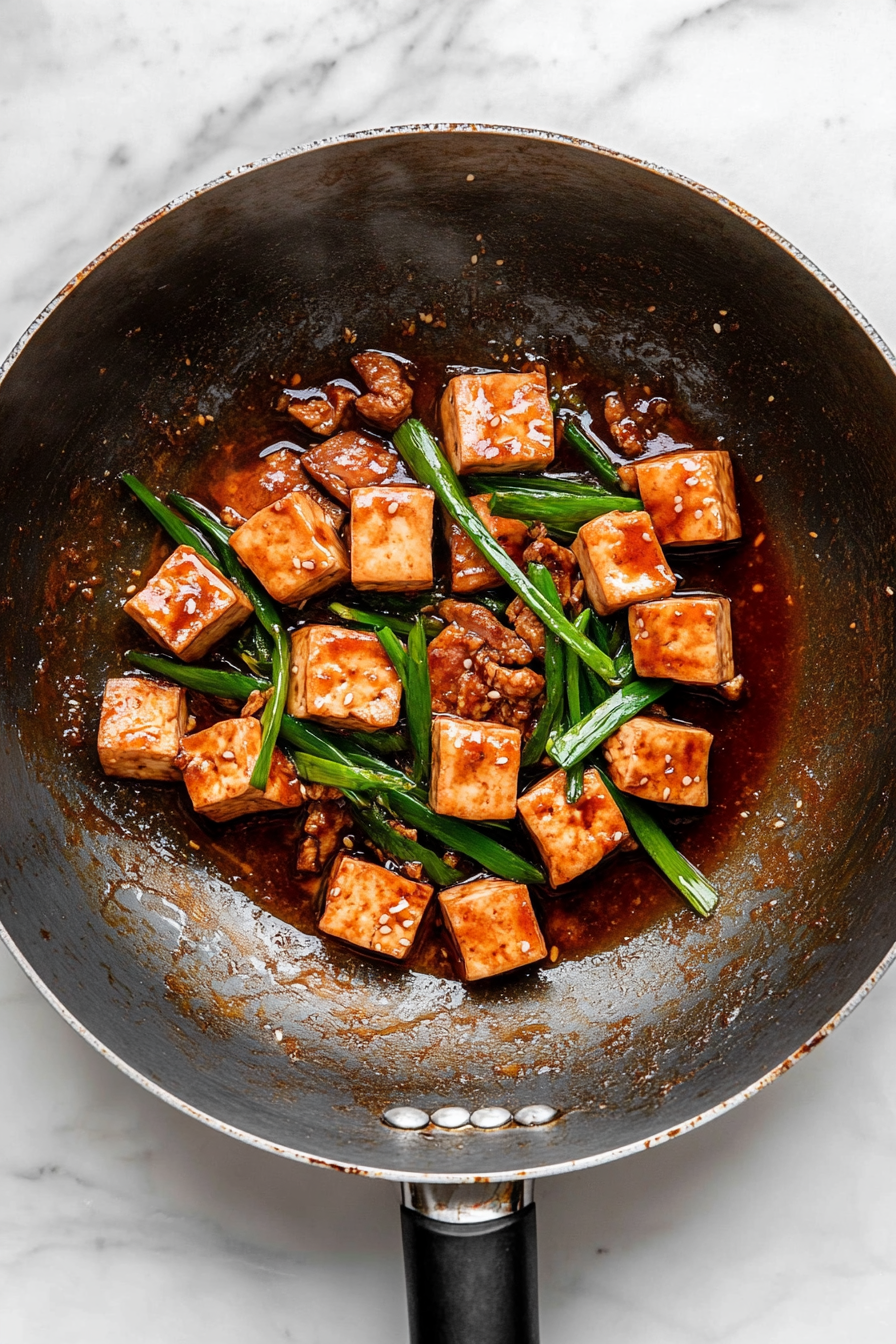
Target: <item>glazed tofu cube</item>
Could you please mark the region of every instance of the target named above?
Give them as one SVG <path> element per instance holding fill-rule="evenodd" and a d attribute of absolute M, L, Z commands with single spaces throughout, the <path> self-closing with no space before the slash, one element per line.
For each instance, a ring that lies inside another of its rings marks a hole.
<path fill-rule="evenodd" d="M 305 470 L 344 505 L 349 507 L 351 500 L 351 490 L 377 484 L 413 483 L 403 461 L 393 448 L 381 440 L 360 432 L 348 431 L 336 435 L 305 453 L 302 460 Z"/>
<path fill-rule="evenodd" d="M 498 879 L 483 879 L 445 889 L 440 893 L 439 900 L 444 923 L 462 963 L 466 980 L 476 980 L 504 973 L 540 961 L 546 954 L 547 950 L 526 885 Z"/>
<path fill-rule="evenodd" d="M 305 461 L 296 450 L 284 447 L 256 458 L 247 465 L 232 466 L 235 445 L 226 445 L 214 457 L 215 478 L 209 482 L 210 493 L 228 526 L 237 527 L 254 514 L 297 489 L 308 492 L 321 506 L 334 526 L 340 527 L 345 518 L 345 511 L 334 501 L 323 495 L 311 484 L 305 471 Z"/>
<path fill-rule="evenodd" d="M 597 769 L 585 770 L 583 791 L 576 804 L 566 802 L 566 771 L 557 770 L 533 786 L 519 799 L 518 808 L 523 821 L 533 838 L 547 869 L 551 885 L 556 887 L 573 880 L 592 868 L 628 838 L 629 832 L 621 813 L 605 787 Z"/>
<path fill-rule="evenodd" d="M 164 685 L 145 678 L 110 678 L 105 685 L 98 734 L 98 755 L 104 772 L 111 776 L 160 780 L 178 780 L 181 774 L 174 764 L 187 723 L 186 693 L 182 687 Z"/>
<path fill-rule="evenodd" d="M 231 535 L 230 544 L 244 564 L 249 568 L 275 600 L 287 605 L 295 604 L 320 593 L 347 579 L 349 572 L 348 556 L 339 535 L 321 507 L 306 492 L 292 492 L 254 515 Z"/>
<path fill-rule="evenodd" d="M 254 611 L 245 595 L 190 547 L 182 544 L 165 561 L 147 585 L 124 605 L 124 609 L 160 645 L 186 662 L 193 662 L 203 657 L 216 643 L 244 623 Z"/>
<path fill-rule="evenodd" d="M 708 764 L 713 735 L 706 730 L 661 717 L 637 716 L 625 724 L 603 744 L 610 777 L 619 789 L 647 800 L 700 807 L 708 805 Z"/>
<path fill-rule="evenodd" d="M 428 588 L 433 582 L 432 546 L 434 494 L 429 490 L 414 486 L 370 486 L 351 491 L 351 581 L 357 589 L 383 591 L 412 591 Z"/>
<path fill-rule="evenodd" d="M 452 591 L 458 593 L 474 592 L 498 586 L 504 581 L 458 524 L 446 514 L 445 524 L 450 553 Z M 523 553 L 530 541 L 526 524 L 518 520 L 493 517 L 490 511 L 488 494 L 470 497 L 470 503 L 494 537 L 518 567 L 523 568 Z"/>
<path fill-rule="evenodd" d="M 635 466 L 639 491 L 660 543 L 665 546 L 717 543 L 733 540 L 741 537 L 741 525 L 736 501 L 731 457 L 727 451 L 684 451 L 656 458 Z"/>
<path fill-rule="evenodd" d="M 208 728 L 183 738 L 178 763 L 195 812 L 221 823 L 245 814 L 299 807 L 305 800 L 303 788 L 292 765 L 279 748 L 275 748 L 267 785 L 264 791 L 251 787 L 250 778 L 261 747 L 262 732 L 259 721 L 254 716 L 220 721 Z"/>
<path fill-rule="evenodd" d="M 441 400 L 441 419 L 446 452 L 456 473 L 500 473 L 547 467 L 554 459 L 554 430 L 545 372 L 539 369 L 526 373 L 464 374 L 451 379 Z"/>
<path fill-rule="evenodd" d="M 344 854 L 335 861 L 327 887 L 324 910 L 319 923 L 321 931 L 362 949 L 382 954 L 400 962 L 408 957 L 433 892 L 433 886 L 410 880 L 377 864 Z"/>
<path fill-rule="evenodd" d="M 468 720 L 446 715 L 434 719 L 432 731 L 432 768 L 429 803 L 437 813 L 475 821 L 510 819 L 515 816 L 518 772 L 520 767 L 521 734 L 519 729 L 496 723 Z"/>
<path fill-rule="evenodd" d="M 665 596 L 675 590 L 675 578 L 662 553 L 648 514 L 642 511 L 620 511 L 616 510 L 589 521 L 579 531 L 572 548 L 580 567 L 590 601 L 600 615 L 609 615 L 636 601 Z"/>
<path fill-rule="evenodd" d="M 638 603 L 629 608 L 629 625 L 635 668 L 638 676 L 664 678 L 693 684 L 714 685 L 731 680 L 735 673 L 729 599 L 723 597 L 677 596 L 650 603 Z"/>
<path fill-rule="evenodd" d="M 328 625 L 308 625 L 293 633 L 287 711 L 296 718 L 311 719 L 324 724 L 364 731 L 394 727 L 400 717 L 401 683 L 390 660 L 375 633 L 354 631 Z"/>

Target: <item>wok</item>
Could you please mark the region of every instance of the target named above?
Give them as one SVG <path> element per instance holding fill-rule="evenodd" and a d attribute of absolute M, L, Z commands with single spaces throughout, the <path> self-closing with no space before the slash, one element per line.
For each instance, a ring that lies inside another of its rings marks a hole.
<path fill-rule="evenodd" d="M 203 1122 L 282 1156 L 405 1183 L 405 1236 L 414 1339 L 535 1340 L 533 1179 L 611 1160 L 683 1133 L 752 1095 L 820 1041 L 884 972 L 896 938 L 892 694 L 896 380 L 891 356 L 865 321 L 803 256 L 729 202 L 673 175 L 578 141 L 527 131 L 440 126 L 369 132 L 312 146 L 228 175 L 150 216 L 80 274 L 37 320 L 5 365 L 0 392 L 0 453 L 6 673 L 2 683 L 2 919 L 5 941 L 34 982 L 73 1027 L 137 1082 Z M 447 361 L 458 344 L 493 366 L 495 340 L 565 336 L 610 377 L 655 370 L 674 381 L 675 399 L 697 425 L 722 436 L 752 478 L 792 579 L 800 632 L 787 720 L 757 809 L 736 828 L 710 872 L 724 898 L 709 922 L 672 903 L 633 938 L 520 980 L 475 988 L 342 956 L 248 900 L 252 880 L 212 848 L 188 849 L 189 821 L 174 790 L 134 790 L 99 777 L 92 746 L 103 680 L 130 637 L 118 612 L 126 571 L 143 565 L 153 532 L 113 479 L 130 468 L 161 488 L 210 446 L 192 431 L 197 407 L 224 420 L 236 390 L 271 388 L 271 369 L 327 367 L 356 329 L 365 346 L 402 349 L 402 321 L 436 305 L 447 325 L 428 334 Z M 382 1117 L 394 1106 L 432 1112 L 452 1103 L 469 1109 L 543 1104 L 559 1113 L 550 1123 L 487 1129 L 393 1128 Z M 469 261 L 478 232 L 505 263 L 502 287 Z"/>

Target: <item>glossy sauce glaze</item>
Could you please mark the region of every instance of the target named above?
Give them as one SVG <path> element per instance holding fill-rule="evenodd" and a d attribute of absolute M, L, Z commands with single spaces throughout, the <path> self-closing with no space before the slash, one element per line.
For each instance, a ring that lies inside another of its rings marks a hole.
<path fill-rule="evenodd" d="M 717 549 L 666 552 L 681 591 L 717 592 L 731 599 L 736 670 L 747 678 L 748 696 L 736 704 L 725 703 L 715 694 L 673 689 L 662 701 L 670 716 L 704 727 L 714 734 L 710 771 L 710 806 L 705 810 L 661 807 L 657 810 L 677 845 L 709 876 L 741 824 L 740 814 L 754 809 L 780 745 L 789 714 L 798 632 L 793 582 L 735 446 L 732 450 L 743 540 Z M 620 945 L 682 906 L 679 898 L 641 853 L 617 855 L 558 894 L 532 889 L 552 960 L 585 956 Z M 252 901 L 305 932 L 315 933 L 326 876 L 308 877 L 295 872 L 298 824 L 294 816 L 251 817 L 218 827 L 190 814 L 206 835 L 207 854 Z M 226 495 L 228 478 L 247 469 L 274 445 L 303 450 L 322 442 L 275 408 L 270 375 L 248 387 L 218 422 L 215 446 L 184 480 L 169 483 L 215 508 Z M 555 356 L 548 371 L 617 464 L 624 464 L 602 412 L 604 395 L 615 386 L 596 374 Z M 407 368 L 414 385 L 414 413 L 438 433 L 438 400 L 448 378 L 462 371 L 484 371 L 484 367 L 419 360 Z M 453 951 L 433 901 L 408 966 L 444 977 L 458 974 Z M 678 449 L 722 447 L 696 433 L 672 407 L 639 460 Z M 325 602 L 345 598 L 339 588 L 297 614 L 291 628 L 316 620 L 334 622 Z M 561 442 L 551 472 L 577 472 L 590 479 L 574 451 Z M 538 860 L 527 834 L 517 821 L 499 839 Z M 190 704 L 200 726 L 220 716 L 220 707 L 193 695 Z M 447 596 L 447 547 L 436 525 L 435 568 Z M 345 848 L 364 854 L 364 837 L 350 831 Z M 625 398 L 652 396 L 658 389 L 628 386 Z M 351 369 L 346 357 L 346 370 L 334 366 L 321 371 L 328 381 Z M 546 772 L 540 769 L 521 776 L 520 791 Z M 461 865 L 459 879 L 473 873 Z"/>

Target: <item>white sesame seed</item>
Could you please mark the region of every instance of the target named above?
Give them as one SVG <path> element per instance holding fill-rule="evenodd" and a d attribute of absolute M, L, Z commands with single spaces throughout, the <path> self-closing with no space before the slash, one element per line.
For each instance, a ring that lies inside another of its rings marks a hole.
<path fill-rule="evenodd" d="M 330 894 L 333 896 L 338 896 L 341 892 L 341 887 L 337 886 L 331 887 Z"/>
<path fill-rule="evenodd" d="M 717 322 L 713 324 L 713 330 L 716 334 L 720 334 L 722 329 L 720 324 Z"/>
<path fill-rule="evenodd" d="M 892 587 L 886 585 L 885 591 L 888 596 L 894 596 L 894 591 Z"/>
<path fill-rule="evenodd" d="M 282 1030 L 278 1028 L 274 1033 L 275 1038 L 278 1042 L 282 1042 L 284 1034 Z"/>
<path fill-rule="evenodd" d="M 640 780 L 640 786 L 645 786 L 648 782 L 648 776 L 643 776 Z"/>
<path fill-rule="evenodd" d="M 352 703 L 354 698 L 353 693 L 350 692 L 344 696 L 344 706 L 348 707 Z"/>
<path fill-rule="evenodd" d="M 306 570 L 313 571 L 316 567 L 316 562 L 313 560 L 303 560 L 302 563 L 302 568 Z"/>
<path fill-rule="evenodd" d="M 403 937 L 398 940 L 400 945 L 406 947 L 410 947 L 410 940 Z"/>
<path fill-rule="evenodd" d="M 501 756 L 496 758 L 496 764 L 499 765 L 507 764 L 509 758 L 505 756 Z"/>
<path fill-rule="evenodd" d="M 803 800 L 798 800 L 795 805 L 797 810 L 798 810 L 802 809 L 803 805 Z"/>
<path fill-rule="evenodd" d="M 500 699 L 500 692 L 496 690 L 490 690 L 487 694 L 487 698 L 494 700 Z"/>
<path fill-rule="evenodd" d="M 463 661 L 463 666 L 465 670 L 471 669 L 473 665 L 471 658 L 465 658 Z"/>
<path fill-rule="evenodd" d="M 188 598 L 184 605 L 184 608 L 187 613 L 191 615 L 195 613 L 196 609 L 196 601 L 192 598 Z"/>
<path fill-rule="evenodd" d="M 700 519 L 703 515 L 703 510 L 698 508 L 695 512 L 695 518 Z"/>
<path fill-rule="evenodd" d="M 674 505 L 674 512 L 678 514 L 683 511 L 683 505 L 679 503 Z"/>
<path fill-rule="evenodd" d="M 409 903 L 406 899 L 402 898 L 395 906 L 389 908 L 389 913 L 392 914 L 398 913 L 407 908 Z"/>
<path fill-rule="evenodd" d="M 401 921 L 403 928 L 409 928 L 413 926 L 413 919 L 408 919 Z"/>
<path fill-rule="evenodd" d="M 290 669 L 293 674 L 297 674 L 299 670 L 298 664 L 292 664 Z"/>
<path fill-rule="evenodd" d="M 345 849 L 352 850 L 354 846 L 352 839 L 348 836 L 344 836 L 342 842 Z"/>
<path fill-rule="evenodd" d="M 701 503 L 705 506 L 708 506 L 714 503 L 713 497 L 704 497 Z"/>
<path fill-rule="evenodd" d="M 691 777 L 686 775 L 682 780 L 682 784 L 686 787 L 690 786 L 692 782 Z"/>
<path fill-rule="evenodd" d="M 137 591 L 136 584 L 130 584 L 126 589 L 126 594 L 131 594 Z"/>
<path fill-rule="evenodd" d="M 636 617 L 636 623 L 639 629 L 644 629 L 644 620 L 640 617 Z"/>
<path fill-rule="evenodd" d="M 475 176 L 472 172 L 466 175 L 466 181 L 471 182 L 475 180 Z"/>
<path fill-rule="evenodd" d="M 770 395 L 768 398 L 768 402 L 773 402 L 775 399 L 774 395 Z"/>
<path fill-rule="evenodd" d="M 740 817 L 745 819 L 750 816 L 750 811 L 740 811 Z"/>
<path fill-rule="evenodd" d="M 674 774 L 675 770 L 674 766 L 670 766 L 665 769 L 664 774 L 666 775 L 670 775 Z"/>
<path fill-rule="evenodd" d="M 530 943 L 527 941 L 522 941 L 520 944 L 520 948 L 523 953 L 527 953 L 530 949 Z"/>
<path fill-rule="evenodd" d="M 302 565 L 302 560 L 298 557 L 292 557 L 292 563 L 293 567 L 297 569 L 301 569 Z"/>
<path fill-rule="evenodd" d="M 388 506 L 388 510 L 387 510 L 390 515 L 394 515 L 398 510 L 399 506 L 397 501 L 392 501 Z"/>
<path fill-rule="evenodd" d="M 691 476 L 685 479 L 685 484 L 690 487 L 691 487 L 697 484 L 699 478 L 696 476 Z"/>
<path fill-rule="evenodd" d="M 664 758 L 667 765 L 672 762 L 672 758 L 671 754 L 666 754 Z"/>
<path fill-rule="evenodd" d="M 389 920 L 389 916 L 387 914 L 383 914 L 379 916 L 379 924 L 388 924 Z"/>
<path fill-rule="evenodd" d="M 390 925 L 386 924 L 382 924 L 378 931 L 382 935 L 388 935 L 392 933 L 392 929 Z"/>
<path fill-rule="evenodd" d="M 682 495 L 675 495 L 672 503 L 678 504 L 682 502 Z"/>
<path fill-rule="evenodd" d="M 226 760 L 234 760 L 235 758 L 234 754 L 231 750 L 226 750 L 222 752 L 222 758 Z"/>
<path fill-rule="evenodd" d="M 650 534 L 646 532 L 642 533 L 642 538 L 645 542 L 649 542 L 651 539 Z"/>
<path fill-rule="evenodd" d="M 663 795 L 663 800 L 665 801 L 670 797 L 671 790 L 668 786 L 664 788 Z"/>
<path fill-rule="evenodd" d="M 694 783 L 699 783 L 701 782 L 701 778 L 699 775 L 695 775 L 693 778 Z"/>
<path fill-rule="evenodd" d="M 478 254 L 472 254 L 470 258 L 470 263 L 475 266 L 478 262 Z"/>
<path fill-rule="evenodd" d="M 374 950 L 379 951 L 383 950 L 380 943 L 376 943 L 375 945 L 374 943 Z"/>
<path fill-rule="evenodd" d="M 650 639 L 650 631 L 644 630 L 639 633 L 638 637 L 642 639 Z"/>
<path fill-rule="evenodd" d="M 613 834 L 613 840 L 618 843 L 623 837 L 623 833 L 620 831 L 618 831 Z"/>

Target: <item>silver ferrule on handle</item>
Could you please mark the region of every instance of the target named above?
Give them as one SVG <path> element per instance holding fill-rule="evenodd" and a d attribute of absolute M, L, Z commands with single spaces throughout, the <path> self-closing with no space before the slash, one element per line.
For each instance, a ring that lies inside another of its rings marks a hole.
<path fill-rule="evenodd" d="M 509 1214 L 518 1212 L 533 1202 L 533 1179 L 492 1183 L 434 1184 L 415 1182 L 401 1182 L 400 1192 L 402 1205 L 436 1221 L 459 1224 L 481 1223 L 505 1217 Z"/>

